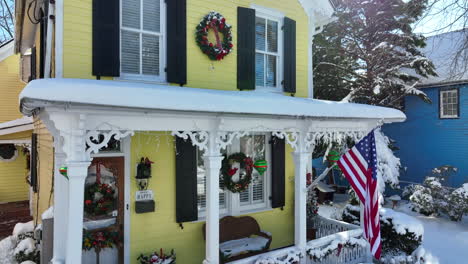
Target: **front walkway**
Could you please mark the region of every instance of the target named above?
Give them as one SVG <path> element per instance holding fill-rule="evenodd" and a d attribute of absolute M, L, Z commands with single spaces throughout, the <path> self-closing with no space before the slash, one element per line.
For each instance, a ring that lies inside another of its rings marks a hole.
<path fill-rule="evenodd" d="M 444 217 L 427 217 L 411 211 L 406 204 L 402 204 L 396 210 L 415 217 L 423 223 L 424 227 L 424 232 L 423 247 L 439 260 L 440 264 L 464 264 L 468 262 L 468 216 L 464 217 L 463 221 L 459 222 L 454 222 Z"/>
<path fill-rule="evenodd" d="M 32 217 L 30 216 L 29 201 L 22 201 L 18 202 L 15 202 L 0 204 L 0 240 L 5 237 L 10 236 L 16 223 L 20 222 L 24 223 L 32 220 Z"/>

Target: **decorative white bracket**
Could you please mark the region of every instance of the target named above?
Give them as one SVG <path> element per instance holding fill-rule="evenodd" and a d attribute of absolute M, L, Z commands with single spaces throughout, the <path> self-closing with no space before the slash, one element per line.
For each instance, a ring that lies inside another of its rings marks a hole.
<path fill-rule="evenodd" d="M 95 130 L 91 130 L 87 132 L 85 138 L 88 148 L 86 151 L 87 156 L 90 157 L 90 155 L 94 153 L 98 153 L 101 148 L 106 147 L 112 138 L 119 140 L 128 136 L 133 136 L 135 131 L 128 130 L 124 131 L 113 129 L 114 130 L 107 131 Z M 103 140 L 99 143 L 100 135 L 104 136 Z"/>
<path fill-rule="evenodd" d="M 193 145 L 198 147 L 200 150 L 207 151 L 209 142 L 209 131 L 174 131 L 171 135 L 186 139 L 191 139 Z M 214 131 L 214 133 L 217 133 L 215 142 L 217 150 L 226 149 L 230 145 L 235 138 L 239 138 L 248 134 L 247 132 L 243 131 L 236 131 L 232 132 L 228 131 Z"/>

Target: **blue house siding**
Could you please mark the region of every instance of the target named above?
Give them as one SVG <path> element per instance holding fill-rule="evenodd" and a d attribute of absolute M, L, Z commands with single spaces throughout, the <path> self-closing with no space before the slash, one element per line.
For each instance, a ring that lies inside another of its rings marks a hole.
<path fill-rule="evenodd" d="M 463 183 L 468 182 L 468 84 L 453 86 L 459 88 L 459 118 L 455 119 L 439 119 L 439 90 L 444 89 L 449 87 L 437 87 L 424 89 L 424 91 L 431 99 L 433 103 L 431 104 L 424 103 L 421 99 L 413 96 L 406 98 L 405 107 L 405 113 L 407 116 L 407 121 L 402 123 L 391 124 L 384 127 L 385 133 L 391 138 L 396 140 L 396 145 L 401 149 L 395 153 L 401 158 L 402 166 L 408 169 L 401 174 L 400 180 L 415 182 L 422 182 L 427 175 L 429 175 L 432 169 L 444 165 L 451 165 L 458 168 L 457 174 L 452 177 L 447 184 L 453 187 L 458 187 Z"/>

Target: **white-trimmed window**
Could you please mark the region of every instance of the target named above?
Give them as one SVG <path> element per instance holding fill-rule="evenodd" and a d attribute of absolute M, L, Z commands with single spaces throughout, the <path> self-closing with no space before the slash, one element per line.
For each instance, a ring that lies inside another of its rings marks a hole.
<path fill-rule="evenodd" d="M 282 62 L 281 58 L 282 48 L 282 32 L 281 30 L 283 17 L 279 14 L 275 14 L 271 12 L 256 9 L 255 36 L 256 48 L 255 68 L 256 88 L 268 88 L 279 89 L 281 86 L 281 69 Z"/>
<path fill-rule="evenodd" d="M 247 190 L 238 194 L 234 194 L 222 188 L 224 183 L 220 182 L 220 194 L 219 198 L 220 214 L 238 215 L 242 213 L 267 209 L 272 206 L 269 201 L 271 176 L 269 169 L 261 176 L 255 169 L 253 172 L 253 179 Z M 269 158 L 271 155 L 271 148 L 269 142 L 271 135 L 261 133 L 245 136 L 234 141 L 223 154 L 228 155 L 238 152 L 242 152 L 254 160 L 265 159 L 269 164 Z M 199 213 L 199 217 L 204 217 L 206 210 L 206 177 L 202 151 L 197 150 L 197 202 Z"/>
<path fill-rule="evenodd" d="M 440 90 L 440 118 L 458 118 L 459 116 L 459 98 L 458 89 L 451 89 L 449 90 Z"/>
<path fill-rule="evenodd" d="M 121 67 L 121 78 L 154 81 L 165 81 L 164 66 L 165 68 L 164 52 L 165 48 L 164 31 L 165 4 L 163 0 L 121 0 L 121 33 L 120 37 Z"/>

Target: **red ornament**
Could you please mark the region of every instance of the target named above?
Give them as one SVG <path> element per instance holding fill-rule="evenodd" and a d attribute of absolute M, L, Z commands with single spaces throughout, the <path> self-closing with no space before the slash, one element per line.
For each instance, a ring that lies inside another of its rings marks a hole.
<path fill-rule="evenodd" d="M 213 43 L 209 43 L 209 46 L 212 47 L 213 47 Z"/>
<path fill-rule="evenodd" d="M 221 21 L 223 23 L 225 23 L 226 19 L 224 18 L 222 18 Z"/>
<path fill-rule="evenodd" d="M 85 204 L 88 205 L 89 205 L 93 202 L 90 200 L 85 200 Z"/>

